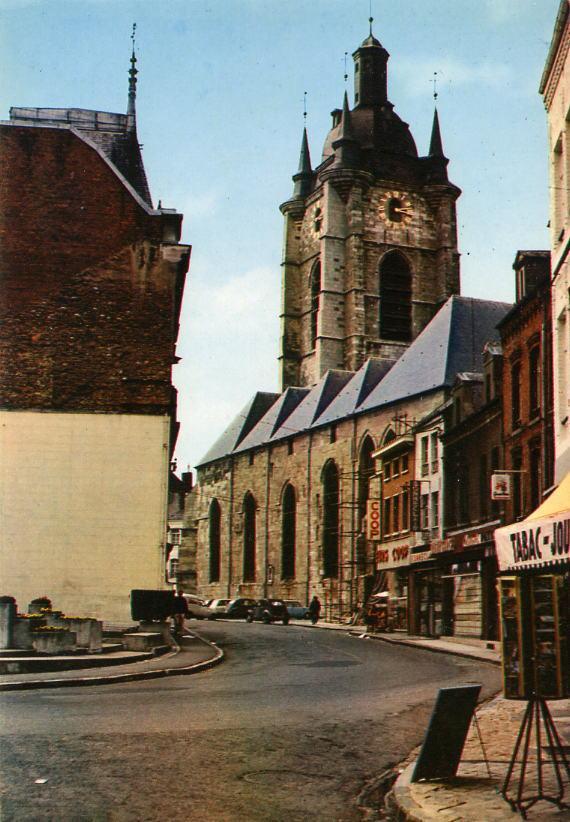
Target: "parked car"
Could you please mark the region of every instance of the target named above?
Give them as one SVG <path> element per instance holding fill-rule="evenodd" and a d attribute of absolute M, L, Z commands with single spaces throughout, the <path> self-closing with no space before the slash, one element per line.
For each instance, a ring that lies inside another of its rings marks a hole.
<path fill-rule="evenodd" d="M 229 602 L 223 615 L 228 618 L 237 619 L 246 619 L 248 615 L 253 609 L 257 602 L 255 599 L 249 598 L 235 598 Z"/>
<path fill-rule="evenodd" d="M 303 606 L 300 601 L 292 600 L 284 600 L 287 610 L 291 619 L 309 619 L 309 611 L 307 606 Z"/>
<path fill-rule="evenodd" d="M 277 621 L 281 621 L 284 626 L 288 624 L 290 617 L 286 606 L 283 600 L 269 599 L 259 599 L 246 618 L 247 622 L 261 621 L 267 624 Z"/>
<path fill-rule="evenodd" d="M 214 599 L 206 601 L 207 607 L 216 614 L 223 615 L 225 614 L 228 605 L 230 601 L 229 599 Z"/>
<path fill-rule="evenodd" d="M 186 601 L 188 612 L 188 618 L 203 619 L 207 619 L 211 620 L 216 618 L 216 613 L 214 612 L 207 606 L 205 601 L 196 595 L 188 594 L 183 594 L 184 598 Z"/>

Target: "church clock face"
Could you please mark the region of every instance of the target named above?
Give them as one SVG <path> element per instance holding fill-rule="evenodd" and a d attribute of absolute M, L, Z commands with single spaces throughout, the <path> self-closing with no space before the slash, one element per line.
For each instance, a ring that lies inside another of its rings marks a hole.
<path fill-rule="evenodd" d="M 407 224 L 412 221 L 413 211 L 411 199 L 405 192 L 393 190 L 385 193 L 382 197 L 380 207 L 380 213 L 382 218 L 389 224 Z"/>

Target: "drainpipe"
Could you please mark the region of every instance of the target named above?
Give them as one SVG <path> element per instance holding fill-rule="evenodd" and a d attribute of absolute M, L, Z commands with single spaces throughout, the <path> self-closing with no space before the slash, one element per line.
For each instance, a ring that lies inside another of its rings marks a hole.
<path fill-rule="evenodd" d="M 228 570 L 227 593 L 228 600 L 231 597 L 232 573 L 233 534 L 234 499 L 234 460 L 232 456 L 230 456 L 230 482 L 229 505 L 228 528 Z"/>
<path fill-rule="evenodd" d="M 306 581 L 306 602 L 309 603 L 310 599 L 311 571 L 311 515 L 312 493 L 311 473 L 312 467 L 311 463 L 312 451 L 312 432 L 309 430 L 308 437 L 307 460 L 307 490 L 306 507 L 307 511 L 306 520 L 306 550 L 307 554 Z"/>
<path fill-rule="evenodd" d="M 265 521 L 264 550 L 264 582 L 263 584 L 264 598 L 267 598 L 268 594 L 268 566 L 269 544 L 269 518 L 270 496 L 270 480 L 271 458 L 271 450 L 269 446 L 267 448 L 266 473 L 266 486 Z"/>

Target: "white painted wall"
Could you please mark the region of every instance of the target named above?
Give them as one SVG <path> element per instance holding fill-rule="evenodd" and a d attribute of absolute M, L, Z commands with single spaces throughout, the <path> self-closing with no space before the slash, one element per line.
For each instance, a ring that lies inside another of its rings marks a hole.
<path fill-rule="evenodd" d="M 111 622 L 130 622 L 130 592 L 132 588 L 164 588 L 164 549 L 167 505 L 169 417 L 162 416 L 0 411 L 0 594 L 15 595 L 20 611 L 26 611 L 29 599 L 47 594 L 55 607 L 69 615 L 92 616 Z"/>

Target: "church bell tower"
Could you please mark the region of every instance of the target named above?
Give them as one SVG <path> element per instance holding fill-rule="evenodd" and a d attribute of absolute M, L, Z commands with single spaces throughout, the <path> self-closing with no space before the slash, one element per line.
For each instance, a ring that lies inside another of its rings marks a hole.
<path fill-rule="evenodd" d="M 387 70 L 389 55 L 372 33 L 354 53 L 354 104 L 351 110 L 346 92 L 342 108 L 332 111 L 332 127 L 326 139 L 320 164 L 312 169 L 307 132 L 303 132 L 298 172 L 294 176 L 293 196 L 280 206 L 285 219 L 285 237 L 282 270 L 282 299 L 280 365 L 282 387 L 314 385 L 328 369 L 356 370 L 371 356 L 395 361 L 451 295 L 460 292 L 455 203 L 461 191 L 449 181 L 436 109 L 428 154 L 420 157 L 407 124 L 399 118 L 388 99 Z"/>

